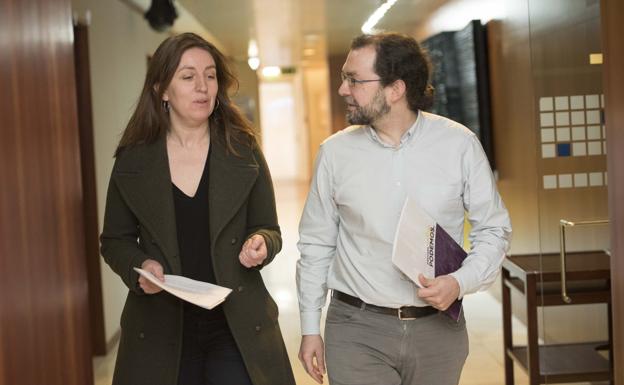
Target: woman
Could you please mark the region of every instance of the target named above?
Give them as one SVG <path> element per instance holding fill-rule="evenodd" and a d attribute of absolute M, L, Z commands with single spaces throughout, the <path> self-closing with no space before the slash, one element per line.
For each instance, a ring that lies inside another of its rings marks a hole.
<path fill-rule="evenodd" d="M 265 287 L 259 270 L 270 262 L 281 247 L 281 237 L 276 215 L 273 189 L 268 169 L 251 127 L 231 101 L 227 92 L 236 81 L 226 64 L 224 56 L 211 44 L 194 34 L 187 33 L 165 39 L 152 57 L 138 105 L 125 130 L 116 152 L 116 159 L 109 185 L 103 232 L 101 236 L 101 253 L 108 264 L 122 279 L 129 289 L 121 320 L 121 337 L 113 381 L 115 385 L 284 385 L 295 384 L 277 320 L 278 309 Z M 224 303 L 212 310 L 203 309 L 177 299 L 138 275 L 133 267 L 141 267 L 163 280 L 165 272 L 210 282 L 234 289 Z"/>

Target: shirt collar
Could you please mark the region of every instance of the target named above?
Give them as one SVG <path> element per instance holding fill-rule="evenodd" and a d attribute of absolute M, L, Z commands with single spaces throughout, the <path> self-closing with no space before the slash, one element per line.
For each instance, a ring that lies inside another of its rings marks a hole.
<path fill-rule="evenodd" d="M 408 143 L 415 133 L 417 125 L 420 119 L 421 112 L 419 110 L 417 118 L 410 128 L 405 132 L 401 138 L 399 145 L 395 147 L 381 140 L 375 129 L 371 126 L 365 126 L 368 132 L 371 139 L 379 144 L 384 147 L 391 148 L 397 148 L 397 149 L 401 148 Z"/>

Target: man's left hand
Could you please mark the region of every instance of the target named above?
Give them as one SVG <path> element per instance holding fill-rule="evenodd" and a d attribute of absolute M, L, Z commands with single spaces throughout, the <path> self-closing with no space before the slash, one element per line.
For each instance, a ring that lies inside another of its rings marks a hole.
<path fill-rule="evenodd" d="M 433 278 L 426 278 L 424 275 L 420 274 L 419 279 L 424 288 L 418 289 L 418 296 L 435 308 L 442 311 L 446 310 L 458 297 L 460 292 L 459 282 L 452 276 L 448 275 L 444 275 Z"/>
<path fill-rule="evenodd" d="M 262 264 L 267 257 L 267 249 L 264 237 L 259 234 L 255 234 L 251 237 L 244 243 L 239 256 L 240 263 L 244 266 L 248 268 L 254 267 Z"/>

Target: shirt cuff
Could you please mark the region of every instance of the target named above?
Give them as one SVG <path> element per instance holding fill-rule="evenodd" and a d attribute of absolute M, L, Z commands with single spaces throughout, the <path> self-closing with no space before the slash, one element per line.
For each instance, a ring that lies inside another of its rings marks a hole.
<path fill-rule="evenodd" d="M 449 275 L 456 279 L 459 285 L 459 294 L 458 299 L 460 299 L 461 300 L 464 296 L 466 292 L 466 286 L 464 282 L 464 280 L 461 273 L 460 274 L 460 269 L 456 271 L 449 274 Z"/>
<path fill-rule="evenodd" d="M 307 312 L 300 312 L 301 330 L 301 335 L 320 335 L 320 325 L 321 311 L 311 311 Z"/>

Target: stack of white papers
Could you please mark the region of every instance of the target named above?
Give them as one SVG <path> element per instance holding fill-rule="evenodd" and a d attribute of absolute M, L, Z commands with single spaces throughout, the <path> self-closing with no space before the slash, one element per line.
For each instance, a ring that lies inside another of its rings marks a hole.
<path fill-rule="evenodd" d="M 186 277 L 175 275 L 164 275 L 164 282 L 155 277 L 151 272 L 138 268 L 133 269 L 154 284 L 173 295 L 186 301 L 206 309 L 211 309 L 223 302 L 232 290 L 224 287 L 205 282 L 194 280 Z"/>

